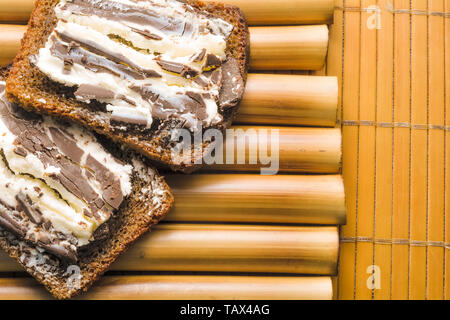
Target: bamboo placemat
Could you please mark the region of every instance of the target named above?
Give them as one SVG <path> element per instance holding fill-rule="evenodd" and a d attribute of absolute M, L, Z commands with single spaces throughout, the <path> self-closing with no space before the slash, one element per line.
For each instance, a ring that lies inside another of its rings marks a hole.
<path fill-rule="evenodd" d="M 340 78 L 340 115 L 343 133 L 343 172 L 346 190 L 348 216 L 347 225 L 341 228 L 340 270 L 337 285 L 337 298 L 342 299 L 442 299 L 450 297 L 449 251 L 450 233 L 449 216 L 450 194 L 450 176 L 448 168 L 450 156 L 448 141 L 450 134 L 450 104 L 448 99 L 450 88 L 450 0 L 377 0 L 336 0 L 334 24 L 331 29 L 327 73 Z M 368 283 L 373 264 L 375 267 L 376 288 L 371 289 Z"/>

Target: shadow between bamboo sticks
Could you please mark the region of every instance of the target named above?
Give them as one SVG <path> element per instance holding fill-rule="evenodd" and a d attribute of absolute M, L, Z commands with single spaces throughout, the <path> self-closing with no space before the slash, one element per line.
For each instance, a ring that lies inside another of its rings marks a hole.
<path fill-rule="evenodd" d="M 145 276 L 105 276 L 85 295 L 79 297 L 80 299 L 123 300 L 143 299 L 148 300 L 328 300 L 332 299 L 332 285 L 330 277 L 271 277 L 249 276 L 197 276 L 175 275 L 149 275 Z M 53 299 L 49 293 L 32 278 L 2 278 L 0 282 L 0 299 L 11 300 L 15 299 L 24 300 Z"/>
<path fill-rule="evenodd" d="M 321 24 L 332 23 L 334 6 L 334 0 L 273 0 L 269 1 L 251 0 L 223 0 L 222 2 L 238 6 L 242 9 L 248 21 L 249 25 L 284 25 L 307 24 Z M 0 21 L 12 23 L 26 23 L 33 8 L 33 0 L 0 0 Z M 205 2 L 210 2 L 214 0 L 205 0 Z"/>
<path fill-rule="evenodd" d="M 293 26 L 271 27 L 253 27 L 249 28 L 251 41 L 250 48 L 250 69 L 257 70 L 319 70 L 324 65 L 327 51 L 328 41 L 328 29 L 326 25 L 316 25 L 314 26 Z M 20 46 L 20 41 L 23 35 L 26 30 L 26 26 L 20 25 L 10 25 L 0 24 L 0 47 L 4 48 L 0 53 L 0 64 L 6 64 L 12 61 Z"/>
<path fill-rule="evenodd" d="M 336 274 L 339 240 L 337 227 L 260 226 L 192 224 L 181 224 L 163 223 L 156 226 L 153 231 L 139 240 L 121 257 L 112 265 L 111 270 L 122 271 L 170 271 L 199 272 L 286 273 L 324 275 L 332 275 Z M 0 272 L 21 271 L 19 265 L 2 252 L 0 256 Z"/>

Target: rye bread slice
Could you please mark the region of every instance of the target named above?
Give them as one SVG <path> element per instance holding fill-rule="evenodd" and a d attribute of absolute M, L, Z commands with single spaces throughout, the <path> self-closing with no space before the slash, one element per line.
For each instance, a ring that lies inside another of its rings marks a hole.
<path fill-rule="evenodd" d="M 125 132 L 111 126 L 108 121 L 102 119 L 102 111 L 87 104 L 76 100 L 73 95 L 76 88 L 68 88 L 51 80 L 30 63 L 29 56 L 38 53 L 39 49 L 43 47 L 56 24 L 54 8 L 60 0 L 37 0 L 36 5 L 28 25 L 28 29 L 22 41 L 21 48 L 14 61 L 14 66 L 7 81 L 7 93 L 10 100 L 18 103 L 28 110 L 34 110 L 40 113 L 63 118 L 74 122 L 103 135 L 140 153 L 152 160 L 158 166 L 169 167 L 173 170 L 188 173 L 201 167 L 201 158 L 214 148 L 214 142 L 203 142 L 203 153 L 195 150 L 196 146 L 192 145 L 192 154 L 187 157 L 181 157 L 174 158 L 171 152 L 173 145 L 171 137 L 174 130 L 184 127 L 180 120 L 155 121 L 151 129 L 143 132 L 139 130 L 129 130 Z M 238 61 L 241 75 L 245 84 L 249 59 L 249 36 L 247 23 L 241 10 L 234 6 L 215 3 L 205 3 L 195 0 L 184 1 L 196 9 L 206 11 L 214 17 L 218 17 L 234 25 L 234 29 L 227 42 L 226 55 Z M 223 131 L 230 126 L 237 111 L 240 100 L 232 107 L 220 112 L 224 119 L 223 123 L 202 130 L 213 128 Z"/>
<path fill-rule="evenodd" d="M 111 144 L 109 140 L 99 136 L 98 141 L 117 158 L 127 163 L 134 159 L 138 161 L 139 167 L 133 166 L 132 185 L 132 192 L 124 201 L 117 212 L 106 222 L 99 227 L 109 230 L 101 240 L 97 240 L 82 248 L 79 254 L 79 261 L 75 264 L 71 264 L 43 250 L 28 242 L 24 241 L 6 229 L 0 226 L 0 247 L 8 253 L 11 257 L 16 259 L 21 266 L 38 281 L 42 284 L 58 299 L 66 299 L 86 291 L 108 268 L 117 258 L 120 254 L 124 253 L 133 242 L 149 230 L 154 225 L 158 223 L 170 209 L 173 203 L 173 197 L 164 179 L 153 169 L 147 166 L 147 160 L 132 152 L 125 152 L 116 146 Z M 0 79 L 4 79 L 8 72 L 7 68 L 0 68 Z"/>

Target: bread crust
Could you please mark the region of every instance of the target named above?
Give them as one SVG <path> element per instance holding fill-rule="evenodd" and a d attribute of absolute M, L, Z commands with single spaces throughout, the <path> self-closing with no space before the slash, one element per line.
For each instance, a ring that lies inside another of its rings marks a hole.
<path fill-rule="evenodd" d="M 188 173 L 200 168 L 198 153 L 192 148 L 190 163 L 183 162 L 178 159 L 174 161 L 169 142 L 173 130 L 182 128 L 183 124 L 178 121 L 170 120 L 162 121 L 147 132 L 124 132 L 111 127 L 107 121 L 102 121 L 99 116 L 99 111 L 91 108 L 86 104 L 73 98 L 73 90 L 51 80 L 37 69 L 31 65 L 28 57 L 38 52 L 45 44 L 57 21 L 53 9 L 60 0 L 37 0 L 36 4 L 28 24 L 28 29 L 22 40 L 21 48 L 14 61 L 14 65 L 7 80 L 6 92 L 9 99 L 21 105 L 26 109 L 61 118 L 74 122 L 98 133 L 106 136 L 112 140 L 140 153 L 154 161 L 157 166 L 169 167 L 173 170 Z M 185 2 L 200 10 L 204 10 L 215 17 L 219 17 L 236 26 L 227 42 L 226 55 L 238 61 L 242 77 L 246 82 L 250 52 L 250 43 L 247 23 L 243 12 L 236 6 L 192 0 L 186 0 Z M 205 130 L 213 128 L 223 131 L 230 126 L 237 113 L 238 105 L 222 113 L 224 120 L 221 124 L 203 129 Z M 202 154 L 207 154 L 215 145 L 211 142 L 204 142 Z"/>
<path fill-rule="evenodd" d="M 163 218 L 173 205 L 174 200 L 169 188 L 164 179 L 155 171 L 154 179 L 146 182 L 134 167 L 132 182 L 132 193 L 126 198 L 117 212 L 105 223 L 109 230 L 106 238 L 92 243 L 81 250 L 77 264 L 73 269 L 64 261 L 50 254 L 45 255 L 50 258 L 44 267 L 50 270 L 45 270 L 40 266 L 30 264 L 30 259 L 35 259 L 30 252 L 37 249 L 34 245 L 22 241 L 12 233 L 0 227 L 0 247 L 11 257 L 17 260 L 20 265 L 58 299 L 67 299 L 86 291 L 104 273 L 114 261 L 130 247 L 132 243 L 148 231 Z M 116 146 L 111 144 L 99 137 L 103 146 L 119 159 L 126 162 L 133 158 L 143 158 L 130 152 L 124 152 Z M 142 192 L 146 189 L 151 191 L 156 186 L 166 192 L 163 202 L 159 205 L 154 205 L 151 198 L 145 198 L 148 194 Z M 4 78 L 8 73 L 8 67 L 0 68 L 0 78 Z M 73 278 L 74 274 L 82 278 Z M 147 161 L 142 159 L 144 166 Z"/>

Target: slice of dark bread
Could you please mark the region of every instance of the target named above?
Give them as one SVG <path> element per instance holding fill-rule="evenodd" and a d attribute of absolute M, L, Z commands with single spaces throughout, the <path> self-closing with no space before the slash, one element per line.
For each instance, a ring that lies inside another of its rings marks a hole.
<path fill-rule="evenodd" d="M 60 299 L 66 299 L 85 291 L 104 273 L 120 254 L 124 253 L 133 242 L 145 233 L 167 213 L 173 204 L 173 197 L 164 179 L 153 169 L 147 166 L 146 161 L 142 157 L 131 152 L 125 152 L 116 146 L 111 144 L 109 140 L 98 136 L 97 140 L 118 159 L 128 164 L 133 163 L 133 170 L 131 178 L 132 191 L 124 200 L 117 211 L 104 223 L 99 227 L 107 230 L 102 237 L 80 248 L 77 262 L 68 262 L 23 239 L 5 228 L 0 227 L 0 247 L 4 250 L 21 265 L 29 273 L 42 284 L 56 297 Z M 0 72 L 0 80 L 4 79 L 9 71 L 4 67 Z"/>
<path fill-rule="evenodd" d="M 36 5 L 28 25 L 28 29 L 22 41 L 21 48 L 14 62 L 14 66 L 7 81 L 7 93 L 10 100 L 18 103 L 27 109 L 70 120 L 97 132 L 142 154 L 154 161 L 157 166 L 169 167 L 173 170 L 187 173 L 199 168 L 205 154 L 209 153 L 214 146 L 214 141 L 204 142 L 199 153 L 195 148 L 199 149 L 199 145 L 192 146 L 192 154 L 174 157 L 171 152 L 173 145 L 171 137 L 175 129 L 183 128 L 184 122 L 172 119 L 155 121 L 150 129 L 144 131 L 132 130 L 122 131 L 103 119 L 105 112 L 75 99 L 74 94 L 76 88 L 67 87 L 51 80 L 36 67 L 30 64 L 29 56 L 39 53 L 39 49 L 45 46 L 46 41 L 56 25 L 57 20 L 55 16 L 54 8 L 60 0 L 37 0 Z M 227 57 L 233 58 L 238 62 L 241 75 L 245 86 L 249 59 L 249 36 L 247 23 L 241 10 L 234 6 L 215 3 L 205 3 L 194 0 L 183 1 L 197 10 L 205 11 L 212 16 L 223 19 L 233 25 L 234 29 L 227 41 L 226 53 Z M 243 93 L 243 89 L 240 98 L 235 101 L 231 107 L 219 111 L 224 120 L 220 123 L 209 127 L 223 131 L 229 127 L 237 112 L 237 108 Z"/>

